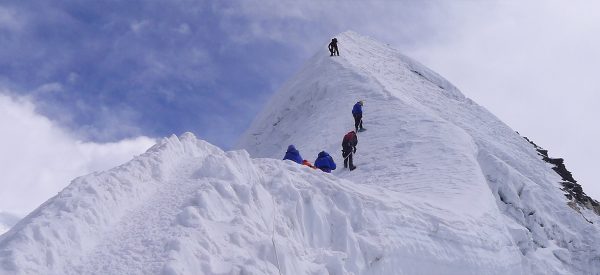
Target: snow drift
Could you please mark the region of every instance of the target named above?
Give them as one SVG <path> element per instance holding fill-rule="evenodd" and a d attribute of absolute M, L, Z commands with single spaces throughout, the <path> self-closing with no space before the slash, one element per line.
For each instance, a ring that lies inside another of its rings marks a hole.
<path fill-rule="evenodd" d="M 385 205 L 370 188 L 291 162 L 271 159 L 251 159 L 245 151 L 225 152 L 187 133 L 180 138 L 175 136 L 165 139 L 141 156 L 126 164 L 103 173 L 97 173 L 76 179 L 70 186 L 36 210 L 0 238 L 0 272 L 8 274 L 278 274 L 362 274 L 387 274 L 413 270 L 411 260 L 422 251 L 388 251 L 388 241 L 399 241 L 398 235 L 409 235 L 412 229 L 398 230 L 400 224 L 419 223 L 423 217 L 411 217 L 391 205 Z M 492 257 L 487 262 L 497 262 Z M 461 261 L 457 254 L 454 260 Z"/>
<path fill-rule="evenodd" d="M 589 209 L 568 200 L 560 184 L 560 178 L 529 143 L 487 111 L 462 95 L 456 88 L 438 75 L 387 46 L 351 32 L 338 35 L 341 57 L 332 57 L 319 53 L 276 94 L 239 142 L 240 151 L 225 152 L 189 134 L 165 138 L 144 154 L 121 166 L 75 179 L 70 186 L 26 217 L 0 238 L 0 274 L 600 274 L 598 217 Z M 341 167 L 340 143 L 343 135 L 352 128 L 351 106 L 360 99 L 365 100 L 364 124 L 368 131 L 360 133 L 355 171 L 339 169 L 329 174 L 280 159 L 289 144 L 295 144 L 305 158 L 312 161 L 321 150 L 329 151 Z"/>

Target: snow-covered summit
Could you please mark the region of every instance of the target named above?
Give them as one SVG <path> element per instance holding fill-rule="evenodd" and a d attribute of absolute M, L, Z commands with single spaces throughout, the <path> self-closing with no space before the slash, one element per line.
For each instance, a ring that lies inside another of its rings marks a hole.
<path fill-rule="evenodd" d="M 313 160 L 319 150 L 329 151 L 341 163 L 340 143 L 344 134 L 353 129 L 352 104 L 365 99 L 363 123 L 367 131 L 359 134 L 358 152 L 354 159 L 359 168 L 352 172 L 337 169 L 333 174 L 366 187 L 386 204 L 403 212 L 408 222 L 395 228 L 396 241 L 386 242 L 387 251 L 413 251 L 407 255 L 416 263 L 428 263 L 443 267 L 444 273 L 468 274 L 482 264 L 490 270 L 479 269 L 479 274 L 509 274 L 499 267 L 514 267 L 512 274 L 546 274 L 565 273 L 596 274 L 600 272 L 600 242 L 599 219 L 591 210 L 568 204 L 561 184 L 561 179 L 542 158 L 531 144 L 489 112 L 461 94 L 453 85 L 435 73 L 386 45 L 352 32 L 345 32 L 338 36 L 341 57 L 318 53 L 275 95 L 237 145 L 257 157 L 280 157 L 288 144 L 295 144 L 306 159 Z M 428 273 L 430 265 L 425 264 L 409 273 Z"/>
<path fill-rule="evenodd" d="M 351 32 L 338 35 L 341 56 L 331 57 L 320 51 L 276 94 L 239 142 L 240 151 L 226 152 L 188 133 L 163 139 L 144 154 L 121 166 L 75 179 L 66 189 L 42 205 L 0 238 L 0 274 L 466 274 L 599 274 L 599 218 L 588 209 L 570 205 L 559 183 L 561 179 L 530 144 L 490 113 L 467 98 L 440 76 L 388 46 Z M 358 169 L 350 172 L 341 168 L 340 144 L 343 135 L 354 127 L 350 111 L 357 100 L 365 100 L 364 124 L 368 130 L 359 134 L 358 150 L 355 159 Z M 280 159 L 289 144 L 295 144 L 305 159 L 313 161 L 321 150 L 331 152 L 340 168 L 329 174 Z"/>

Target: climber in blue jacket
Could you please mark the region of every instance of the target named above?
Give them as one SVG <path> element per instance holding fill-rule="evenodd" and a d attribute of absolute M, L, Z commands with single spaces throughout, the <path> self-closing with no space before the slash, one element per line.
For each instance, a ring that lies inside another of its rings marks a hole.
<path fill-rule="evenodd" d="M 318 154 L 318 158 L 315 160 L 314 165 L 317 168 L 323 171 L 324 172 L 331 173 L 331 171 L 336 169 L 336 165 L 332 158 L 327 152 L 323 151 Z"/>
<path fill-rule="evenodd" d="M 283 160 L 290 160 L 295 162 L 299 164 L 301 164 L 303 163 L 303 159 L 300 154 L 298 150 L 296 149 L 294 145 L 289 145 L 284 157 Z"/>
<path fill-rule="evenodd" d="M 355 128 L 356 132 L 364 131 L 365 130 L 362 125 L 362 113 L 363 115 L 362 108 L 364 102 L 361 100 L 354 105 L 352 110 L 352 114 L 354 118 L 355 122 Z"/>

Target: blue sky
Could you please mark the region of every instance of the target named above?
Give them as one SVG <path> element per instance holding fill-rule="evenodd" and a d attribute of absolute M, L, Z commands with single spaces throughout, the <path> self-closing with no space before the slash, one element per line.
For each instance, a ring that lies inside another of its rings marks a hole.
<path fill-rule="evenodd" d="M 299 68 L 306 59 L 320 50 L 326 54 L 325 45 L 334 34 L 347 30 L 353 30 L 385 42 L 422 62 L 453 82 L 468 96 L 489 109 L 514 129 L 531 138 L 556 156 L 564 157 L 573 174 L 599 198 L 600 188 L 596 186 L 595 161 L 591 156 L 600 154 L 595 145 L 600 133 L 597 121 L 600 85 L 594 81 L 600 62 L 599 16 L 595 14 L 600 4 L 575 0 L 567 5 L 561 1 L 418 1 L 158 1 L 0 1 L 0 94 L 28 100 L 38 113 L 77 141 L 104 143 L 142 136 L 159 137 L 191 131 L 201 138 L 225 148 L 230 148 L 273 92 Z"/>
<path fill-rule="evenodd" d="M 14 94 L 27 95 L 33 99 L 39 112 L 75 132 L 83 139 L 103 142 L 141 135 L 158 137 L 189 130 L 222 147 L 230 147 L 270 96 L 299 66 L 334 34 L 349 29 L 348 21 L 357 26 L 384 9 L 385 5 L 361 4 L 365 9 L 351 5 L 338 5 L 334 2 L 299 4 L 292 2 L 264 1 L 18 1 L 1 4 L 4 21 L 14 20 L 13 25 L 0 29 L 3 49 L 0 55 L 0 82 Z M 404 15 L 397 22 L 407 21 L 415 16 L 408 12 L 422 5 L 395 5 L 397 13 L 387 15 Z"/>
<path fill-rule="evenodd" d="M 0 57 L 0 72 L 2 84 L 14 93 L 32 96 L 39 112 L 75 131 L 87 140 L 110 141 L 138 135 L 162 136 L 189 130 L 221 146 L 228 146 L 233 142 L 275 87 L 299 65 L 300 57 L 289 58 L 294 47 L 265 39 L 241 39 L 236 33 L 246 33 L 247 21 L 243 17 L 222 15 L 229 8 L 228 3 L 159 1 L 92 1 L 78 2 L 21 1 L 1 5 L 18 21 L 17 26 L 0 30 L 3 48 Z"/>

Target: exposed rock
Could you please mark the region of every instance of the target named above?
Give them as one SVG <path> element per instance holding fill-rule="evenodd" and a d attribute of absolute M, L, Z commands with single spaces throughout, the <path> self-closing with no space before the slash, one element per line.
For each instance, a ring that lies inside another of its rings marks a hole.
<path fill-rule="evenodd" d="M 573 177 L 572 173 L 568 171 L 564 163 L 564 159 L 560 158 L 552 158 L 548 156 L 548 151 L 542 148 L 526 137 L 522 137 L 534 146 L 539 155 L 543 158 L 544 161 L 553 165 L 552 169 L 559 175 L 560 175 L 563 181 L 561 183 L 563 187 L 561 190 L 565 191 L 565 195 L 572 203 L 567 204 L 579 212 L 578 206 L 593 210 L 598 215 L 600 215 L 600 203 L 592 198 L 585 194 L 581 186 Z"/>

